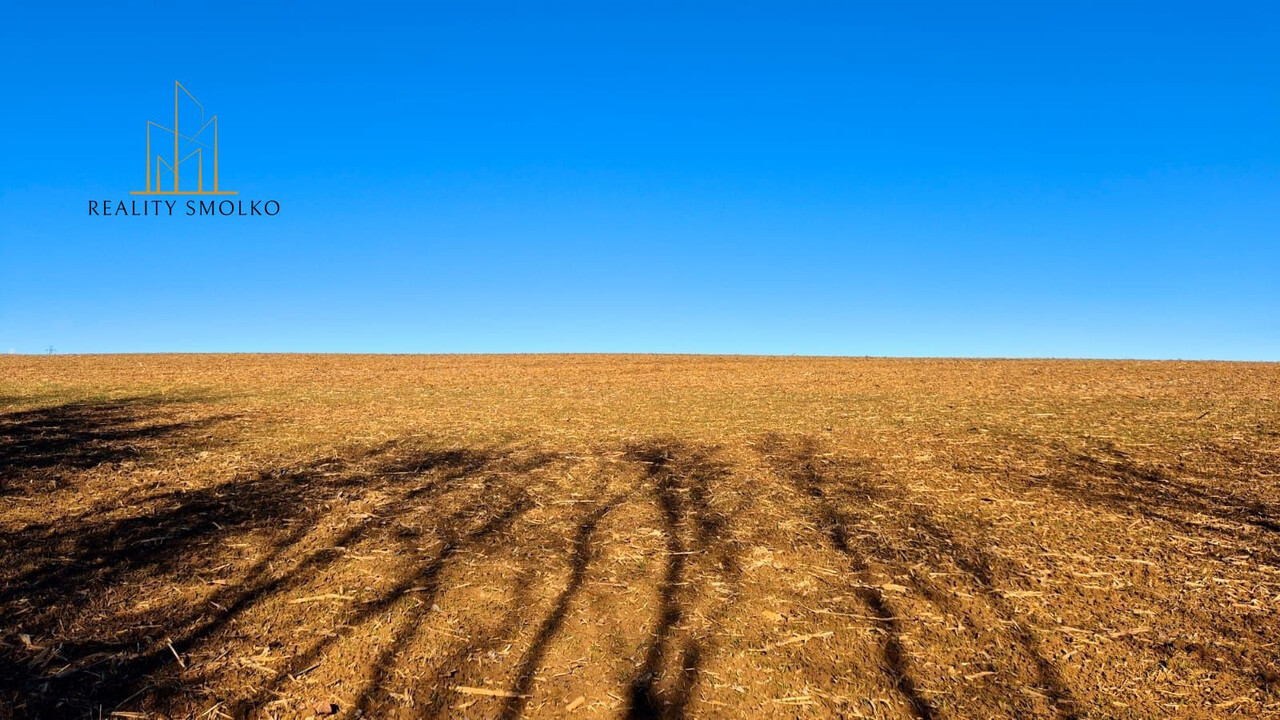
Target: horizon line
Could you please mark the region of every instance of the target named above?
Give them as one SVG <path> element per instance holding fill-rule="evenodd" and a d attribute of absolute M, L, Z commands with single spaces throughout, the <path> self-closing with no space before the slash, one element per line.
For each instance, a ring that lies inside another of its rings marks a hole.
<path fill-rule="evenodd" d="M 16 352 L 0 353 L 0 357 L 82 357 L 138 356 L 365 356 L 408 357 L 514 357 L 555 356 L 732 358 L 784 359 L 791 358 L 826 359 L 927 361 L 932 360 L 1034 362 L 1116 362 L 1280 364 L 1280 359 L 1233 359 L 1198 357 L 1183 358 L 1173 357 L 1038 356 L 1004 355 L 875 355 L 796 353 L 733 353 L 646 351 L 514 351 L 492 352 L 458 351 L 416 352 L 368 351 L 119 351 L 97 352 L 55 352 L 51 353 L 43 352 Z"/>

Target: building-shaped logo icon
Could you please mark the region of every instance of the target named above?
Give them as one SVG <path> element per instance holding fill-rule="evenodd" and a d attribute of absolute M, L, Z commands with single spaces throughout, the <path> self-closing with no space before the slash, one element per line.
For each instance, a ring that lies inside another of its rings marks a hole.
<path fill-rule="evenodd" d="M 145 190 L 130 192 L 135 195 L 233 195 L 238 193 L 220 189 L 218 169 L 218 115 L 206 118 L 204 106 L 179 82 L 174 82 L 174 115 L 172 129 L 152 121 L 147 121 L 146 146 L 147 165 Z M 179 102 L 183 95 L 191 100 L 199 110 L 197 122 L 193 108 L 183 116 L 188 130 L 185 134 L 179 122 Z M 212 190 L 206 190 L 204 161 L 207 152 L 211 153 L 212 175 Z M 167 158 L 163 153 L 168 153 L 168 140 L 172 136 L 172 156 Z M 190 127 L 198 128 L 192 133 Z M 153 155 L 153 145 L 157 154 Z"/>

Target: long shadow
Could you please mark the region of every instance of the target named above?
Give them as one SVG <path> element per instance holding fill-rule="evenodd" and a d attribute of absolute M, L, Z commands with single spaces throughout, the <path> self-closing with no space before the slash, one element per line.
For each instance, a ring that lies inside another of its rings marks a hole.
<path fill-rule="evenodd" d="M 606 501 L 587 514 L 577 527 L 570 556 L 570 577 L 565 587 L 557 597 L 552 610 L 543 621 L 530 646 L 521 660 L 511 692 L 512 696 L 507 698 L 501 714 L 502 718 L 515 718 L 523 712 L 535 676 L 540 668 L 551 643 L 559 633 L 572 602 L 579 593 L 584 582 L 593 554 L 592 538 L 600 522 L 615 508 L 625 500 L 627 496 L 617 496 Z"/>
<path fill-rule="evenodd" d="M 916 540 L 925 546 L 915 548 L 915 555 L 945 557 L 976 584 L 983 597 L 1012 633 L 1014 641 L 1034 667 L 1036 685 L 1044 691 L 1050 705 L 1058 716 L 1073 720 L 1079 716 L 1078 704 L 1056 665 L 1042 652 L 1040 640 L 1026 627 L 1010 604 L 997 590 L 992 556 L 978 547 L 965 545 L 927 513 L 916 511 L 911 515 L 910 526 L 917 531 Z M 958 612 L 959 608 L 947 594 L 936 590 L 927 579 L 914 574 L 917 586 L 933 602 Z"/>
<path fill-rule="evenodd" d="M 298 672 L 320 661 L 331 648 L 354 634 L 411 593 L 422 604 L 429 604 L 441 593 L 440 577 L 456 554 L 480 548 L 511 528 L 514 522 L 534 505 L 531 496 L 513 480 L 560 458 L 554 453 L 538 453 L 516 456 L 510 453 L 467 449 L 454 449 L 416 454 L 414 461 L 399 464 L 413 472 L 444 471 L 435 481 L 407 491 L 404 497 L 391 503 L 398 507 L 383 518 L 383 523 L 402 526 L 392 539 L 400 541 L 406 554 L 416 553 L 417 529 L 429 523 L 444 545 L 432 556 L 411 564 L 390 587 L 378 592 L 377 596 L 354 605 L 339 631 L 317 641 L 293 657 L 286 668 L 277 673 L 255 694 L 234 704 L 238 712 L 247 713 L 262 706 L 275 691 Z M 383 643 L 355 699 L 355 708 L 362 713 L 375 713 L 387 700 L 378 696 L 383 682 L 394 669 L 396 658 L 409 640 L 416 636 L 427 614 L 417 612 L 400 623 L 393 632 L 391 641 Z M 464 503 L 464 507 L 443 517 L 415 518 L 412 511 L 426 509 L 430 514 L 447 493 L 454 491 L 462 480 L 474 480 L 478 475 L 485 478 L 474 498 Z M 502 469 L 501 477 L 486 473 Z M 406 531 L 403 524 L 412 523 L 414 529 Z M 425 715 L 434 715 L 429 707 Z"/>
<path fill-rule="evenodd" d="M 760 447 L 776 472 L 789 481 L 808 497 L 816 509 L 818 526 L 827 536 L 833 548 L 845 556 L 855 573 L 866 573 L 869 568 L 861 548 L 855 548 L 850 542 L 850 521 L 837 503 L 829 497 L 827 487 L 842 482 L 843 500 L 856 504 L 868 504 L 879 496 L 879 491 L 865 477 L 869 470 L 867 462 L 852 464 L 846 470 L 854 471 L 840 477 L 829 477 L 817 467 L 815 442 L 809 438 L 791 440 L 775 435 L 765 437 Z M 896 614 L 879 588 L 861 584 L 854 589 L 859 598 L 884 632 L 881 653 L 890 681 L 918 718 L 930 720 L 936 716 L 936 710 L 928 700 L 920 694 L 912 675 L 901 641 L 902 632 Z"/>
<path fill-rule="evenodd" d="M 1227 485 L 1249 480 L 1250 473 L 1237 465 L 1237 472 L 1215 473 L 1212 487 L 1181 479 L 1175 469 L 1140 464 L 1108 443 L 1096 452 L 1061 452 L 1051 456 L 1051 467 L 1047 474 L 1029 479 L 1030 484 L 1049 487 L 1055 491 L 1089 504 L 1099 505 L 1134 514 L 1156 518 L 1194 532 L 1205 532 L 1205 526 L 1187 523 L 1187 515 L 1199 514 L 1222 521 L 1238 523 L 1269 533 L 1280 533 L 1280 507 L 1257 498 L 1242 496 L 1227 489 Z"/>
<path fill-rule="evenodd" d="M 175 658 L 195 651 L 244 613 L 309 582 L 342 558 L 344 546 L 393 532 L 392 524 L 420 511 L 483 469 L 497 466 L 518 472 L 548 461 L 544 456 L 517 463 L 506 452 L 475 449 L 419 450 L 392 443 L 345 457 L 324 458 L 294 467 L 278 468 L 196 490 L 155 492 L 124 517 L 87 514 L 0 535 L 0 551 L 23 562 L 0 569 L 0 614 L 7 618 L 4 635 L 59 639 L 49 653 L 35 656 L 32 648 L 0 643 L 0 702 L 33 717 L 89 713 L 94 707 L 114 708 L 129 698 L 164 709 L 192 689 L 179 681 Z M 67 603 L 67 595 L 101 592 L 130 594 L 136 582 L 196 572 L 215 562 L 206 549 L 253 532 L 268 535 L 259 558 L 232 583 L 193 605 L 173 602 L 151 610 L 111 609 L 112 615 L 97 618 L 90 629 L 76 629 L 75 603 Z M 325 547 L 300 553 L 300 546 L 318 532 L 325 514 L 313 510 L 339 496 L 353 497 L 378 488 L 393 490 L 394 499 L 338 534 Z M 459 545 L 451 544 L 433 561 L 416 566 L 410 576 L 356 612 L 357 619 L 370 617 L 416 584 L 428 584 Z M 480 510 L 462 512 L 454 520 L 474 517 L 484 521 L 473 533 L 460 535 L 464 544 L 495 532 L 529 505 L 522 497 L 484 517 Z M 90 456 L 72 446 L 66 451 L 74 461 Z M 96 435 L 118 437 L 124 434 L 103 427 Z M 411 488 L 416 475 L 430 476 L 427 483 Z M 316 647 L 302 659 L 318 655 L 324 647 Z"/>
<path fill-rule="evenodd" d="M 1274 542 L 1280 530 L 1280 505 L 1275 503 L 1271 484 L 1258 481 L 1280 471 L 1280 460 L 1275 454 L 1244 447 L 1200 446 L 1180 455 L 1177 461 L 1161 464 L 1139 462 L 1107 441 L 1085 451 L 1070 450 L 1058 443 L 1047 448 L 1024 439 L 1024 453 L 1043 457 L 1048 470 L 1022 479 L 1028 488 L 1045 488 L 1072 501 L 1160 523 L 1181 536 L 1204 539 L 1203 553 L 1223 563 L 1239 556 L 1242 549 L 1261 566 L 1280 567 L 1280 543 Z M 1274 640 L 1275 622 L 1254 618 L 1233 623 L 1195 606 L 1165 610 L 1181 614 L 1188 625 L 1207 628 L 1227 642 L 1206 644 L 1176 639 L 1155 645 L 1153 649 L 1170 657 L 1189 658 L 1215 672 L 1242 674 L 1269 695 L 1280 693 L 1280 664 L 1273 653 L 1256 652 Z M 1256 642 L 1237 643 L 1242 633 L 1256 638 Z M 1194 472 L 1184 465 L 1196 460 Z M 1140 642 L 1138 638 L 1125 638 L 1128 643 Z"/>
<path fill-rule="evenodd" d="M 281 489 L 286 501 L 301 502 L 299 495 L 260 478 L 243 483 L 244 495 L 224 485 L 190 494 L 189 502 L 179 502 L 153 515 L 61 528 L 50 536 L 21 537 L 18 543 L 39 554 L 36 567 L 8 581 L 2 599 L 6 606 L 52 606 L 54 612 L 23 619 L 23 628 L 35 635 L 57 635 L 63 613 L 56 600 L 79 588 L 119 589 L 127 587 L 127 579 L 155 577 L 179 566 L 210 540 L 287 517 L 270 506 L 246 509 L 274 495 L 267 488 Z M 26 698 L 36 710 L 45 702 L 91 703 L 111 706 L 136 691 L 145 677 L 173 661 L 168 648 L 158 648 L 152 634 L 125 633 L 124 638 L 111 643 L 70 639 L 61 644 L 59 652 L 75 668 L 78 658 L 106 651 L 120 660 L 95 671 L 98 681 L 88 683 L 75 672 L 52 681 L 32 675 L 2 678 L 3 686 L 17 694 L 31 691 L 30 686 L 44 679 L 41 689 Z M 211 604 L 224 610 L 212 618 L 193 608 L 174 606 L 132 617 L 122 612 L 115 626 L 143 625 L 167 630 L 178 653 L 187 652 L 195 642 L 263 596 L 287 586 L 287 578 L 264 580 L 268 568 L 313 529 L 315 523 L 300 524 L 275 541 L 265 557 L 250 569 L 244 589 L 226 589 L 214 594 Z M 327 555 L 316 552 L 301 564 L 306 567 L 322 564 Z M 151 689 L 161 695 L 165 689 L 159 682 Z"/>
<path fill-rule="evenodd" d="M 551 461 L 556 456 L 543 453 L 516 460 L 510 454 L 470 449 L 418 453 L 411 461 L 401 461 L 393 473 L 433 471 L 439 475 L 434 481 L 407 491 L 404 497 L 391 502 L 379 524 L 399 527 L 390 539 L 401 543 L 403 552 L 416 554 L 417 529 L 429 523 L 444 542 L 434 555 L 410 564 L 409 570 L 398 573 L 398 579 L 374 597 L 354 605 L 338 631 L 310 644 L 305 650 L 293 656 L 287 666 L 263 684 L 260 691 L 233 704 L 237 711 L 245 714 L 262 706 L 277 689 L 299 672 L 321 660 L 330 649 L 405 598 L 410 592 L 423 603 L 430 603 L 440 592 L 440 576 L 456 554 L 483 544 L 504 531 L 534 504 L 526 492 L 509 481 L 497 482 L 493 476 L 485 477 L 477 496 L 461 509 L 442 517 L 416 518 L 415 511 L 435 512 L 430 506 L 441 501 L 447 494 L 456 491 L 463 480 L 472 480 L 479 474 L 500 466 L 515 474 L 528 472 Z M 393 668 L 394 660 L 406 641 L 415 635 L 426 615 L 416 614 L 401 624 L 379 653 L 357 697 L 356 708 L 366 712 L 373 709 L 376 691 Z"/>
<path fill-rule="evenodd" d="M 696 638 L 687 638 L 674 649 L 676 629 L 684 617 L 686 604 L 680 589 L 685 585 L 688 560 L 692 552 L 704 552 L 715 546 L 722 570 L 736 570 L 737 562 L 726 540 L 727 529 L 724 519 L 709 510 L 710 484 L 727 474 L 725 466 L 713 458 L 710 450 L 691 447 L 672 439 L 633 446 L 627 454 L 628 459 L 645 465 L 647 478 L 653 487 L 666 545 L 665 569 L 658 586 L 659 602 L 654 638 L 628 688 L 625 717 L 635 720 L 662 719 L 673 720 L 685 717 L 709 650 Z M 679 675 L 669 688 L 659 683 L 659 674 L 673 655 L 678 655 L 675 667 Z M 692 546 L 685 542 L 685 525 L 692 525 Z"/>
<path fill-rule="evenodd" d="M 135 499 L 134 506 L 146 510 L 115 518 L 89 512 L 54 522 L 28 526 L 19 532 L 0 535 L 0 549 L 24 559 L 25 567 L 14 566 L 0 589 L 0 605 L 22 597 L 30 601 L 58 599 L 69 588 L 117 585 L 123 576 L 162 575 L 184 569 L 199 549 L 214 540 L 253 530 L 276 530 L 287 522 L 296 525 L 272 551 L 285 550 L 316 526 L 323 516 L 307 512 L 308 508 L 340 493 L 362 491 L 371 487 L 370 476 L 346 467 L 388 451 L 391 445 L 361 452 L 349 459 L 325 458 L 294 466 L 262 471 L 249 478 L 237 478 L 196 490 L 166 490 Z"/>
<path fill-rule="evenodd" d="M 839 506 L 861 507 L 876 501 L 894 501 L 905 508 L 912 507 L 907 496 L 870 484 L 874 469 L 867 463 L 840 457 L 819 462 L 816 442 L 809 438 L 785 438 L 774 436 L 767 439 L 763 446 L 775 469 L 816 502 L 820 522 L 837 550 L 855 559 L 854 569 L 865 570 L 867 556 L 902 571 L 928 600 L 959 614 L 965 612 L 948 593 L 940 591 L 919 567 L 941 570 L 958 569 L 975 584 L 980 596 L 1011 631 L 1014 645 L 1032 664 L 1035 685 L 1043 690 L 1055 714 L 1068 719 L 1078 717 L 1077 704 L 1056 666 L 1044 653 L 1036 636 L 1021 623 L 1013 609 L 997 590 L 993 557 L 979 546 L 964 543 L 928 512 L 913 509 L 904 519 L 902 532 L 887 536 L 885 528 L 851 548 L 847 528 L 850 520 Z M 905 678 L 906 668 L 897 639 L 898 627 L 891 619 L 894 614 L 877 588 L 863 588 L 863 601 L 889 633 L 884 649 L 887 664 L 899 678 Z M 899 682 L 899 688 L 920 716 L 929 717 L 934 711 L 916 692 L 913 685 Z M 951 564 L 942 568 L 940 558 Z"/>
<path fill-rule="evenodd" d="M 192 433 L 233 417 L 228 415 L 176 422 L 163 419 L 164 411 L 176 401 L 153 397 L 135 397 L 110 401 L 69 403 L 45 408 L 0 414 L 0 495 L 19 493 L 34 494 L 57 489 L 77 472 L 105 463 L 116 463 L 143 457 L 147 451 L 163 441 L 189 440 Z"/>
<path fill-rule="evenodd" d="M 253 698 L 237 703 L 237 712 L 244 714 L 258 707 L 290 677 L 318 661 L 330 647 L 351 636 L 367 623 L 404 598 L 411 588 L 423 602 L 431 602 L 440 592 L 439 578 L 449 561 L 459 552 L 490 537 L 507 527 L 533 504 L 528 497 L 521 495 L 487 518 L 480 514 L 467 511 L 456 513 L 449 521 L 458 522 L 480 516 L 484 523 L 471 531 L 451 537 L 434 557 L 417 565 L 390 588 L 379 593 L 376 598 L 360 603 L 338 632 L 314 643 L 303 652 L 294 656 L 287 669 L 281 670 Z M 405 642 L 416 633 L 426 614 L 419 614 L 401 625 L 379 654 L 373 665 L 372 675 L 368 678 L 358 696 L 357 707 L 364 712 L 369 711 L 374 692 L 392 670 L 393 661 Z"/>

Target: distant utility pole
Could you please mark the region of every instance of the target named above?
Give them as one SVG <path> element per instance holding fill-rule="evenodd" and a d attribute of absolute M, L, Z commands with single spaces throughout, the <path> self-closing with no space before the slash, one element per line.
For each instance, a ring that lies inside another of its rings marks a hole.
<path fill-rule="evenodd" d="M 55 346 L 49 345 L 47 348 L 47 355 L 51 355 L 55 354 L 56 350 Z"/>

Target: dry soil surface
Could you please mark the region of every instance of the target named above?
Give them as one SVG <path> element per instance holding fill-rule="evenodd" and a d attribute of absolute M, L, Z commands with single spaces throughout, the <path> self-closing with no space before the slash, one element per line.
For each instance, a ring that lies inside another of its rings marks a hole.
<path fill-rule="evenodd" d="M 1280 364 L 599 356 L 67 356 L 0 359 L 0 718 L 431 717 L 840 717 L 891 718 L 1280 716 Z"/>

